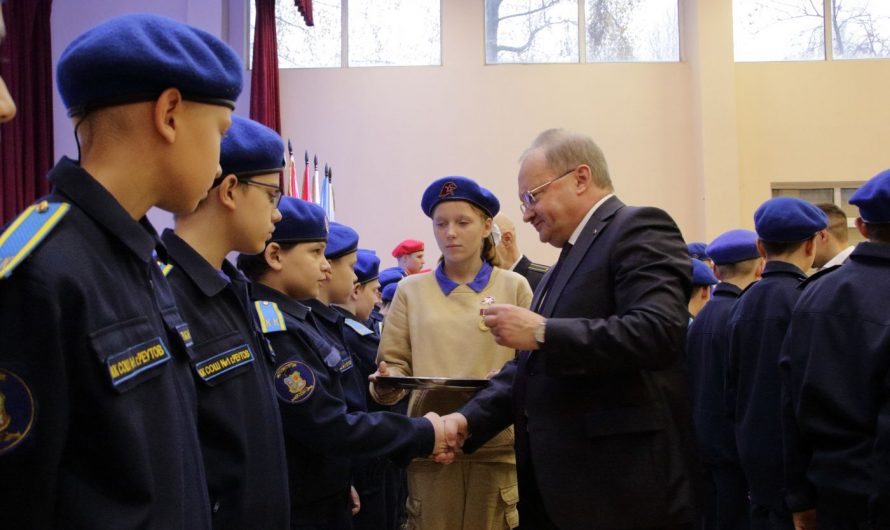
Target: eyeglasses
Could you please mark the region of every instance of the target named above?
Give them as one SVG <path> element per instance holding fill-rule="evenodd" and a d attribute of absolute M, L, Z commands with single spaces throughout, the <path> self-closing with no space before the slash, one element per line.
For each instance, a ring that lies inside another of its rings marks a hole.
<path fill-rule="evenodd" d="M 278 208 L 282 195 L 282 191 L 280 187 L 276 185 L 267 184 L 251 180 L 248 178 L 237 178 L 237 182 L 243 183 L 247 185 L 253 185 L 269 189 L 274 190 L 274 193 L 270 195 L 270 200 L 274 208 Z"/>
<path fill-rule="evenodd" d="M 523 216 L 529 208 L 533 208 L 537 201 L 537 195 L 541 194 L 550 184 L 575 172 L 577 168 L 576 167 L 563 174 L 552 179 L 534 188 L 523 193 L 520 197 L 521 201 L 520 208 Z"/>

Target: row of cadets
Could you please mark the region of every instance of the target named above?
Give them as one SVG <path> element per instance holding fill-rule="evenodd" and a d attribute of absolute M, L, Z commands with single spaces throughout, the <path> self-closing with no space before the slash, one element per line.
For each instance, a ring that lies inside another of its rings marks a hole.
<path fill-rule="evenodd" d="M 249 281 L 225 257 L 230 252 L 261 253 L 281 216 L 276 207 L 281 197 L 279 173 L 284 164 L 282 141 L 276 132 L 256 122 L 233 115 L 232 125 L 222 142 L 220 160 L 222 172 L 194 213 L 176 216 L 174 231 L 167 230 L 161 235 L 171 258 L 164 270 L 176 296 L 178 307 L 189 325 L 194 353 L 191 363 L 196 375 L 198 402 L 198 424 L 208 483 L 214 529 L 264 528 L 285 530 L 289 528 L 288 485 L 281 424 L 276 398 L 271 384 L 274 358 L 251 305 Z"/>
<path fill-rule="evenodd" d="M 854 193 L 849 202 L 860 209 L 855 227 L 868 240 L 858 243 L 847 262 L 810 278 L 793 311 L 780 362 L 783 379 L 783 429 L 786 446 L 786 500 L 800 526 L 835 529 L 890 528 L 890 386 L 887 379 L 890 362 L 890 313 L 887 300 L 890 292 L 890 170 L 885 170 L 872 178 Z"/>
<path fill-rule="evenodd" d="M 154 257 L 167 261 L 166 251 L 144 214 L 154 205 L 177 215 L 192 213 L 219 173 L 220 142 L 230 123 L 233 107 L 242 87 L 242 61 L 223 41 L 203 31 L 156 15 L 130 15 L 109 20 L 79 36 L 61 53 L 56 77 L 61 97 L 72 119 L 81 154 L 80 160 L 61 159 L 48 175 L 54 190 L 15 220 L 1 238 L 0 305 L 4 325 L 0 326 L 0 392 L 5 410 L 0 430 L 0 510 L 4 528 L 85 528 L 210 529 L 211 511 L 198 433 L 197 400 L 192 363 L 194 355 L 188 327 L 175 305 L 172 291 Z"/>
<path fill-rule="evenodd" d="M 748 486 L 739 463 L 732 422 L 727 418 L 724 386 L 727 352 L 726 331 L 732 306 L 744 290 L 760 277 L 764 265 L 756 244 L 757 236 L 753 231 L 737 229 L 721 234 L 707 246 L 707 255 L 713 260 L 715 272 L 720 281 L 715 287 L 711 298 L 689 325 L 687 340 L 687 365 L 690 381 L 693 415 L 699 451 L 704 470 L 704 492 L 701 509 L 702 530 L 745 530 L 749 529 Z"/>
<path fill-rule="evenodd" d="M 387 412 L 349 412 L 344 389 L 351 374 L 339 371 L 343 353 L 321 336 L 309 320 L 310 309 L 298 300 L 317 299 L 320 287 L 330 272 L 330 265 L 324 255 L 328 233 L 328 224 L 322 207 L 286 196 L 278 206 L 282 216 L 262 253 L 254 256 L 240 254 L 237 265 L 253 282 L 252 299 L 263 330 L 276 352 L 273 382 L 278 399 L 284 435 L 291 495 L 291 529 L 319 528 L 352 529 L 351 469 L 353 459 L 389 455 L 393 460 L 405 463 L 415 456 L 441 452 L 445 446 L 439 419 L 434 413 L 420 419 Z"/>
<path fill-rule="evenodd" d="M 380 271 L 378 280 L 380 295 L 380 300 L 379 305 L 376 305 L 366 323 L 378 336 L 382 336 L 384 318 L 388 305 L 392 300 L 396 286 L 400 280 L 406 277 L 406 273 L 399 267 L 392 267 Z"/>
<path fill-rule="evenodd" d="M 783 491 L 783 444 L 780 414 L 781 388 L 778 366 L 780 351 L 793 307 L 801 292 L 799 288 L 806 278 L 805 271 L 811 268 L 815 254 L 816 237 L 828 224 L 826 215 L 814 205 L 797 198 L 779 197 L 768 200 L 756 210 L 754 217 L 758 248 L 766 261 L 761 280 L 751 285 L 734 305 L 730 314 L 728 336 L 728 361 L 726 381 L 726 396 L 728 411 L 734 421 L 737 448 L 741 466 L 747 479 L 750 495 L 751 528 L 793 528 L 792 517 L 786 506 Z"/>

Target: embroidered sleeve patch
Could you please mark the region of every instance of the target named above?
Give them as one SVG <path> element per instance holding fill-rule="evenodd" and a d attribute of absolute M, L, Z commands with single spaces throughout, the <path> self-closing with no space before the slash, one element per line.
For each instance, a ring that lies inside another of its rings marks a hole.
<path fill-rule="evenodd" d="M 267 301 L 256 301 L 254 304 L 261 326 L 263 333 L 268 333 L 284 331 L 286 330 L 285 322 L 282 314 L 276 303 Z"/>
<path fill-rule="evenodd" d="M 254 362 L 254 356 L 249 346 L 245 344 L 209 358 L 194 365 L 198 374 L 205 382 L 209 382 L 220 376 L 238 368 Z"/>
<path fill-rule="evenodd" d="M 314 373 L 310 367 L 304 363 L 299 361 L 288 361 L 279 366 L 275 372 L 275 386 L 279 399 L 287 403 L 294 404 L 298 404 L 305 401 L 310 397 L 314 390 L 316 385 L 316 378 Z"/>
<path fill-rule="evenodd" d="M 160 337 L 155 338 L 109 356 L 106 360 L 106 364 L 112 384 L 117 389 L 123 389 L 126 383 L 139 375 L 164 364 L 170 360 L 170 354 Z"/>
<path fill-rule="evenodd" d="M 45 200 L 31 206 L 19 215 L 0 236 L 0 279 L 8 277 L 13 271 L 38 245 L 53 229 L 70 209 L 70 205 L 66 203 L 50 203 Z"/>
<path fill-rule="evenodd" d="M 0 455 L 10 451 L 23 442 L 31 432 L 35 416 L 34 400 L 30 389 L 26 383 L 15 374 L 0 368 Z"/>

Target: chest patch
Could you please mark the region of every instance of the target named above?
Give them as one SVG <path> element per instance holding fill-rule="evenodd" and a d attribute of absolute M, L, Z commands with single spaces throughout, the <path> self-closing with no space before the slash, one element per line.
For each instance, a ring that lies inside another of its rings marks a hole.
<path fill-rule="evenodd" d="M 106 360 L 106 366 L 113 386 L 118 389 L 128 381 L 143 373 L 168 362 L 171 357 L 167 348 L 159 337 L 155 338 L 109 356 Z"/>
<path fill-rule="evenodd" d="M 231 371 L 254 362 L 254 356 L 249 346 L 245 344 L 206 359 L 196 364 L 195 368 L 198 374 L 205 382 L 209 382 Z"/>

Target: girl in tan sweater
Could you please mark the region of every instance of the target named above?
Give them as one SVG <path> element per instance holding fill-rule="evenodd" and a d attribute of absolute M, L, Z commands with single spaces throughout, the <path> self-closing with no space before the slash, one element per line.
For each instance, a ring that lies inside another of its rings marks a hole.
<path fill-rule="evenodd" d="M 529 307 L 532 293 L 526 280 L 518 274 L 495 267 L 497 258 L 491 236 L 492 218 L 499 212 L 499 202 L 491 192 L 466 177 L 444 177 L 433 182 L 424 193 L 421 203 L 423 210 L 433 221 L 434 234 L 443 258 L 435 271 L 407 277 L 400 282 L 386 320 L 377 360 L 382 361 L 379 375 L 484 378 L 515 356 L 514 350 L 498 345 L 481 320 L 480 310 L 491 303 L 506 303 Z M 417 459 L 408 468 L 409 497 L 408 502 L 409 528 L 425 530 L 476 530 L 514 528 L 519 524 L 516 506 L 518 499 L 512 426 L 472 455 L 459 455 L 452 466 L 442 466 L 428 459 Z M 470 393 L 447 390 L 416 390 L 411 396 L 408 415 L 419 416 L 431 411 L 445 414 L 454 411 L 470 398 Z M 399 400 L 404 392 L 372 383 L 370 392 L 381 404 L 392 404 Z"/>

